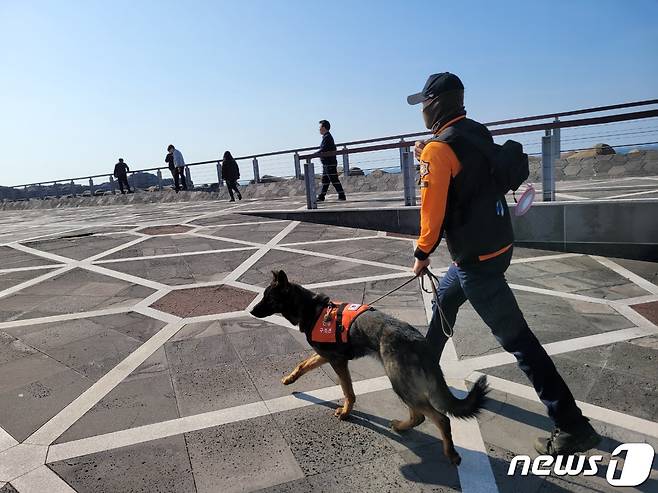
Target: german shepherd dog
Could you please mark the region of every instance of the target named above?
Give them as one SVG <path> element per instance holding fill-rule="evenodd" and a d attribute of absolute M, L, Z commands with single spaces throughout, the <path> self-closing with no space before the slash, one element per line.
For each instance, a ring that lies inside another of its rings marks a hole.
<path fill-rule="evenodd" d="M 403 421 L 394 419 L 391 424 L 393 431 L 402 432 L 420 425 L 427 417 L 439 428 L 443 442 L 443 452 L 453 465 L 460 465 L 461 459 L 454 447 L 449 419 L 446 414 L 463 419 L 475 417 L 482 407 L 488 388 L 485 375 L 481 377 L 463 400 L 456 398 L 448 388 L 436 357 L 423 336 L 417 329 L 406 323 L 373 309 L 363 312 L 354 320 L 349 329 L 349 345 L 338 344 L 328 348 L 326 344 L 316 345 L 311 342 L 310 334 L 319 316 L 330 301 L 328 296 L 312 292 L 299 285 L 289 281 L 284 271 L 273 272 L 274 279 L 264 292 L 263 299 L 250 311 L 253 316 L 262 318 L 275 314 L 280 314 L 306 334 L 307 339 L 316 351 L 314 355 L 299 363 L 293 371 L 281 380 L 284 385 L 291 384 L 308 372 L 326 363 L 330 364 L 338 376 L 344 396 L 344 404 L 334 412 L 339 419 L 346 419 L 354 406 L 355 398 L 347 361 L 371 354 L 380 360 L 395 392 L 409 408 L 409 418 Z"/>

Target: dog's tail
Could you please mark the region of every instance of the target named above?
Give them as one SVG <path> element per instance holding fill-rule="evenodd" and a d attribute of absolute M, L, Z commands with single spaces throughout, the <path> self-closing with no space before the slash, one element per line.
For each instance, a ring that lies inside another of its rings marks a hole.
<path fill-rule="evenodd" d="M 446 405 L 443 406 L 443 410 L 454 417 L 462 419 L 469 419 L 477 416 L 481 410 L 486 399 L 486 396 L 490 389 L 487 383 L 487 379 L 486 375 L 482 375 L 477 380 L 472 388 L 464 399 L 457 399 L 447 388 L 448 397 Z"/>

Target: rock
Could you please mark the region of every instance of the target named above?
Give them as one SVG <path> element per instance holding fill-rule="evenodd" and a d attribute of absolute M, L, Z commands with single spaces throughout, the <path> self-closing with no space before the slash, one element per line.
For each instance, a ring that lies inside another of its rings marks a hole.
<path fill-rule="evenodd" d="M 370 176 L 376 178 L 380 178 L 384 176 L 390 174 L 380 169 L 374 169 L 370 174 Z"/>
<path fill-rule="evenodd" d="M 592 148 L 580 151 L 574 152 L 567 157 L 568 160 L 572 160 L 582 158 L 590 158 L 599 156 L 606 155 L 616 154 L 615 150 L 610 146 L 606 144 L 600 143 L 592 147 Z"/>
<path fill-rule="evenodd" d="M 358 167 L 351 167 L 349 172 L 349 176 L 365 176 L 365 173 Z"/>
<path fill-rule="evenodd" d="M 268 175 L 265 175 L 260 178 L 260 183 L 273 183 L 285 181 L 285 179 L 280 177 Z"/>

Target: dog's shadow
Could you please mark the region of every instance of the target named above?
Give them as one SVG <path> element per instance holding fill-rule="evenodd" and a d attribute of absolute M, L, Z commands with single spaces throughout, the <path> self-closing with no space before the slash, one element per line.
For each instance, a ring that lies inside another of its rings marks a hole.
<path fill-rule="evenodd" d="M 390 419 L 353 409 L 347 421 L 356 425 L 366 428 L 402 445 L 421 461 L 400 466 L 400 472 L 406 480 L 427 485 L 461 489 L 459 477 L 455 466 L 451 465 L 443 454 L 441 439 L 416 429 L 409 430 L 402 433 L 395 432 L 390 427 Z M 508 476 L 509 460 L 479 451 L 461 449 L 457 447 L 463 459 L 467 452 L 471 461 L 477 462 L 481 460 L 489 461 L 495 477 L 498 489 L 501 493 L 522 491 L 527 492 L 549 491 L 553 493 L 568 493 L 583 486 L 577 482 L 578 478 L 566 477 L 561 478 L 561 484 L 551 481 L 550 485 L 545 484 L 551 477 L 527 476 L 516 475 Z M 550 433 L 550 421 L 545 417 L 523 408 L 489 397 L 487 408 L 504 417 L 545 430 Z M 334 410 L 340 406 L 335 402 L 323 400 L 302 392 L 292 392 L 296 398 Z M 621 442 L 611 438 L 605 437 L 598 449 L 609 455 Z M 642 491 L 658 491 L 658 481 L 650 477 L 642 486 Z M 607 467 L 599 467 L 597 475 L 607 487 L 605 478 Z M 586 486 L 590 491 L 604 493 L 611 489 L 597 489 L 589 482 Z M 655 460 L 653 467 L 653 475 L 655 478 L 658 465 Z"/>

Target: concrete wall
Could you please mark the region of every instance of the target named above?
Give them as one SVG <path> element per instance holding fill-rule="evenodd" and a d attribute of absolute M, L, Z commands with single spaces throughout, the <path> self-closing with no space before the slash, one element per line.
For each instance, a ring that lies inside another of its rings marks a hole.
<path fill-rule="evenodd" d="M 658 215 L 658 199 L 639 199 L 626 201 L 604 201 L 537 203 L 522 217 L 512 216 L 515 236 L 515 245 L 564 252 L 582 253 L 658 262 L 658 228 L 655 219 Z M 420 211 L 418 207 L 402 207 L 400 208 L 325 209 L 294 211 L 243 212 L 247 214 L 279 219 L 284 219 L 412 235 L 419 234 Z M 510 203 L 510 211 L 514 211 L 514 205 Z"/>
<path fill-rule="evenodd" d="M 640 176 L 658 176 L 658 151 L 654 150 L 645 151 L 636 151 L 626 154 L 599 155 L 594 157 L 580 157 L 576 154 L 556 161 L 555 177 L 557 181 L 568 180 L 580 180 Z M 537 183 L 541 182 L 541 159 L 533 156 L 530 160 L 530 182 Z"/>

